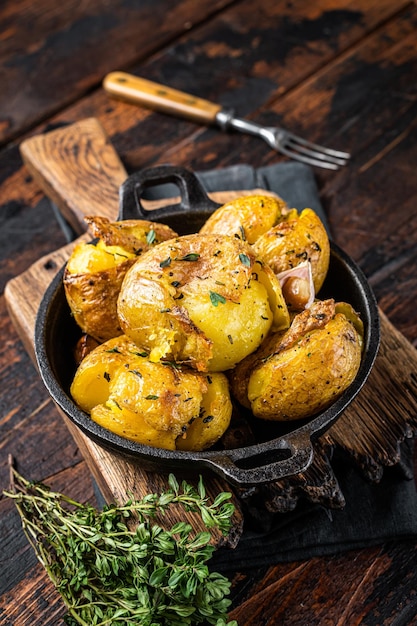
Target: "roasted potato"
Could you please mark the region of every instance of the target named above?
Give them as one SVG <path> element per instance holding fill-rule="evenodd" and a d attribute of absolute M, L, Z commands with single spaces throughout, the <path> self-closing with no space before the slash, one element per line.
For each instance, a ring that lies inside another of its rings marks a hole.
<path fill-rule="evenodd" d="M 333 299 L 322 301 L 316 301 L 310 309 L 296 315 L 288 331 L 276 333 L 268 337 L 257 352 L 244 359 L 230 374 L 232 392 L 243 406 L 250 408 L 255 416 L 267 420 L 286 421 L 309 417 L 326 408 L 338 398 L 354 379 L 360 366 L 362 345 L 362 323 L 350 305 L 343 303 L 335 304 Z"/>
<path fill-rule="evenodd" d="M 200 450 L 212 445 L 221 437 L 229 425 L 232 411 L 227 378 L 224 374 L 218 373 L 208 375 L 167 364 L 150 362 L 145 352 L 141 352 L 135 344 L 125 336 L 120 336 L 103 343 L 87 355 L 78 368 L 71 386 L 71 395 L 79 407 L 90 414 L 92 419 L 102 426 L 121 436 L 147 445 L 175 450 L 177 440 L 179 449 Z"/>
<path fill-rule="evenodd" d="M 126 273 L 118 299 L 118 317 L 124 333 L 147 350 L 151 361 L 169 360 L 185 363 L 200 371 L 223 371 L 230 368 L 256 349 L 271 329 L 288 328 L 289 316 L 278 280 L 270 268 L 258 260 L 249 244 L 229 236 L 193 234 L 161 243 L 142 255 Z"/>
<path fill-rule="evenodd" d="M 286 203 L 279 197 L 264 195 L 250 195 L 246 196 L 242 196 L 227 203 L 215 210 L 200 230 L 200 234 L 228 234 L 239 238 L 251 244 L 255 242 L 259 237 L 275 225 L 288 210 Z"/>
<path fill-rule="evenodd" d="M 184 434 L 176 439 L 176 448 L 180 450 L 196 451 L 206 449 L 212 447 L 223 435 L 227 429 L 230 423 L 232 412 L 232 404 L 230 400 L 229 384 L 226 376 L 221 373 L 213 373 L 205 377 L 208 383 L 207 389 L 202 398 L 200 412 L 198 416 L 189 425 Z"/>
<path fill-rule="evenodd" d="M 162 241 L 177 236 L 168 226 L 143 220 L 127 220 L 114 223 L 105 218 L 89 216 L 86 220 L 97 239 L 89 243 L 81 243 L 76 245 L 68 261 L 64 275 L 64 285 L 66 297 L 74 318 L 83 331 L 101 342 L 118 335 L 122 333 L 117 316 L 117 298 L 125 273 L 142 252 Z"/>
<path fill-rule="evenodd" d="M 315 294 L 310 293 L 309 276 L 294 273 L 292 279 L 287 274 L 302 264 L 311 266 L 311 274 L 315 292 L 318 293 L 327 274 L 330 258 L 330 245 L 326 230 L 321 220 L 313 210 L 306 208 L 300 213 L 295 209 L 291 209 L 280 222 L 259 237 L 253 245 L 255 253 L 267 263 L 280 278 L 291 279 L 283 288 L 287 304 L 296 310 L 303 307 L 303 300 L 300 296 L 300 288 L 305 294 L 305 303 L 309 300 L 313 300 Z M 301 307 L 296 305 L 301 303 Z"/>
<path fill-rule="evenodd" d="M 360 318 L 349 304 L 314 300 L 326 277 L 330 258 L 330 245 L 324 225 L 312 210 L 296 211 L 274 196 L 243 196 L 221 207 L 207 221 L 199 233 L 180 237 L 166 225 L 143 221 L 111 222 L 105 218 L 86 218 L 96 241 L 76 247 L 67 265 L 64 278 L 65 292 L 75 319 L 85 334 L 76 346 L 76 355 L 82 359 L 71 386 L 72 399 L 97 423 L 120 436 L 154 447 L 176 450 L 202 450 L 213 446 L 228 429 L 232 412 L 230 389 L 239 403 L 251 411 L 256 419 L 284 421 L 307 418 L 328 407 L 351 384 L 360 366 L 364 329 Z"/>

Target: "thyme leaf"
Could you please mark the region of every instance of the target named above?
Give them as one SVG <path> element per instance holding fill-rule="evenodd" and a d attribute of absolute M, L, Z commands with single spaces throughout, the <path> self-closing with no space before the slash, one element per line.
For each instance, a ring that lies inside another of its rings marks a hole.
<path fill-rule="evenodd" d="M 146 240 L 149 245 L 151 245 L 155 242 L 156 238 L 156 233 L 154 229 L 150 229 L 146 235 Z"/>
<path fill-rule="evenodd" d="M 182 257 L 175 260 L 179 261 L 183 261 L 190 262 L 196 261 L 200 258 L 200 254 L 196 253 L 188 253 Z"/>
<path fill-rule="evenodd" d="M 216 292 L 212 291 L 209 292 L 210 298 L 210 300 L 213 306 L 217 307 L 219 303 L 225 304 L 226 302 L 226 298 L 220 294 Z"/>
<path fill-rule="evenodd" d="M 244 253 L 240 253 L 239 255 L 239 259 L 241 263 L 247 267 L 251 267 L 251 262 L 248 256 Z"/>
<path fill-rule="evenodd" d="M 231 493 L 220 493 L 212 503 L 207 497 L 201 476 L 197 488 L 183 481 L 180 487 L 174 475 L 169 476 L 167 492 L 150 494 L 139 500 L 131 500 L 122 505 L 107 505 L 101 510 L 78 502 L 63 494 L 52 491 L 48 486 L 28 481 L 11 466 L 11 489 L 2 493 L 14 501 L 21 518 L 24 531 L 38 558 L 61 595 L 67 610 L 64 622 L 69 626 L 124 626 L 131 625 L 152 626 L 191 626 L 204 623 L 219 626 L 237 626 L 237 621 L 227 622 L 227 611 L 231 603 L 228 597 L 231 583 L 223 575 L 209 570 L 207 563 L 215 548 L 209 544 L 211 536 L 210 529 L 219 528 L 224 534 L 230 530 L 234 506 L 229 500 Z M 188 523 L 180 521 L 167 530 L 156 523 L 155 517 L 165 513 L 172 505 L 181 506 L 187 511 L 199 512 L 207 530 L 196 533 Z"/>

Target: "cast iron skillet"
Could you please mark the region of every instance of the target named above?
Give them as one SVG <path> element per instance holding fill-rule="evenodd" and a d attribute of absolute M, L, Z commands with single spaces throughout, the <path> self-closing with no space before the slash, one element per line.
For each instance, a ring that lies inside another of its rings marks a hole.
<path fill-rule="evenodd" d="M 325 283 L 318 295 L 322 298 L 330 297 L 350 303 L 360 314 L 365 326 L 364 354 L 359 371 L 353 383 L 331 407 L 308 420 L 283 424 L 267 423 L 255 419 L 258 428 L 256 444 L 230 449 L 215 449 L 199 452 L 170 451 L 151 447 L 124 439 L 99 426 L 74 404 L 68 392 L 75 369 L 71 351 L 81 333 L 72 318 L 66 300 L 62 281 L 64 269 L 63 267 L 47 289 L 39 308 L 35 330 L 35 350 L 41 376 L 53 399 L 71 420 L 90 438 L 103 446 L 138 460 L 145 469 L 165 472 L 179 469 L 195 471 L 209 468 L 233 484 L 244 486 L 258 485 L 304 471 L 311 463 L 313 456 L 312 442 L 333 424 L 362 388 L 372 368 L 379 347 L 379 318 L 377 304 L 369 284 L 359 267 L 336 245 L 332 242 L 330 267 Z M 181 168 L 169 166 L 162 166 L 143 170 L 129 177 L 120 189 L 120 208 L 119 219 L 149 219 L 166 223 L 180 234 L 195 233 L 218 205 L 210 200 L 194 174 Z M 174 183 L 181 196 L 178 204 L 150 211 L 143 208 L 143 199 L 151 187 Z"/>

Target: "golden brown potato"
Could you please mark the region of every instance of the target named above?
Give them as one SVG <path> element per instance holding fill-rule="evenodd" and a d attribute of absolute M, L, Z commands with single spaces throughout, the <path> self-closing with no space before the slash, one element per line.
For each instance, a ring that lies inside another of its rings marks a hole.
<path fill-rule="evenodd" d="M 118 315 L 123 332 L 149 352 L 150 361 L 169 360 L 186 363 L 200 371 L 222 371 L 230 368 L 257 348 L 271 329 L 288 328 L 289 316 L 279 283 L 271 269 L 257 259 L 250 245 L 233 237 L 195 234 L 181 237 L 162 243 L 142 255 L 128 271 L 122 285 L 118 301 Z"/>
<path fill-rule="evenodd" d="M 105 403 L 109 396 L 109 386 L 117 371 L 123 366 L 130 367 L 131 363 L 137 358 L 139 350 L 127 337 L 119 336 L 99 345 L 87 354 L 78 367 L 71 386 L 71 394 L 78 406 L 89 414 L 93 407 Z"/>
<path fill-rule="evenodd" d="M 92 254 L 88 255 L 90 261 L 93 256 L 97 258 L 96 270 L 73 273 L 73 265 L 67 265 L 64 274 L 64 286 L 67 301 L 76 322 L 84 332 L 95 338 L 98 342 L 102 342 L 110 338 L 121 334 L 121 330 L 117 316 L 117 299 L 123 279 L 127 270 L 135 261 L 135 257 L 117 264 L 110 268 L 99 270 L 101 257 L 107 261 L 108 253 L 99 242 Z M 77 246 L 74 250 L 74 258 L 79 254 L 85 256 L 84 250 L 80 250 Z"/>
<path fill-rule="evenodd" d="M 135 256 L 139 255 L 158 243 L 177 236 L 177 233 L 168 226 L 161 223 L 144 220 L 122 220 L 113 222 L 104 217 L 96 216 L 87 216 L 85 219 L 94 237 L 101 239 L 108 246 L 119 246 L 125 251 Z"/>
<path fill-rule="evenodd" d="M 349 386 L 356 376 L 361 360 L 362 337 L 360 333 L 361 323 L 351 306 L 344 303 L 336 305 L 333 300 L 316 301 L 311 308 L 296 315 L 288 331 L 276 333 L 267 338 L 259 350 L 242 361 L 230 375 L 232 391 L 241 404 L 251 409 L 255 416 L 267 420 L 287 421 L 309 417 L 326 408 Z M 355 324 L 351 322 L 356 317 Z"/>
<path fill-rule="evenodd" d="M 87 355 L 78 368 L 71 386 L 71 395 L 79 407 L 90 414 L 92 419 L 102 426 L 123 437 L 148 445 L 174 450 L 178 439 L 180 449 L 200 450 L 213 445 L 222 435 L 229 425 L 232 410 L 227 379 L 224 374 L 218 373 L 208 375 L 162 363 L 152 363 L 127 336 L 120 336 L 103 343 Z"/>
<path fill-rule="evenodd" d="M 191 450 L 195 451 L 210 448 L 221 438 L 227 429 L 230 423 L 232 412 L 232 404 L 230 400 L 229 384 L 225 375 L 221 373 L 213 373 L 205 377 L 208 383 L 206 391 L 202 398 L 200 412 L 197 418 L 191 422 L 185 433 L 177 438 L 176 443 L 176 448 L 180 450 Z M 228 401 L 224 401 L 227 397 Z"/>
<path fill-rule="evenodd" d="M 200 234 L 226 234 L 231 236 L 235 236 L 251 244 L 255 242 L 260 236 L 274 226 L 288 210 L 286 203 L 279 197 L 264 195 L 249 195 L 247 196 L 242 196 L 227 203 L 215 210 L 200 230 Z"/>
<path fill-rule="evenodd" d="M 171 431 L 161 431 L 156 429 L 149 425 L 141 415 L 125 408 L 121 408 L 117 402 L 110 398 L 107 403 L 94 407 L 91 412 L 91 417 L 97 424 L 121 437 L 149 446 L 170 450 L 176 450 L 175 445 L 176 435 Z"/>
<path fill-rule="evenodd" d="M 121 334 L 121 331 L 117 316 L 117 298 L 125 273 L 141 253 L 162 241 L 173 237 L 177 234 L 167 226 L 143 220 L 128 220 L 114 223 L 105 218 L 89 217 L 85 219 L 93 232 L 99 239 L 89 243 L 80 243 L 76 245 L 67 264 L 64 275 L 64 287 L 67 300 L 75 320 L 82 330 L 100 342 Z"/>
<path fill-rule="evenodd" d="M 64 275 L 65 293 L 76 321 L 88 336 L 78 343 L 75 353 L 82 358 L 70 390 L 75 401 L 97 423 L 116 434 L 147 445 L 174 450 L 204 450 L 214 445 L 229 427 L 232 410 L 228 381 L 237 400 L 260 419 L 281 421 L 303 419 L 325 409 L 352 383 L 360 364 L 364 329 L 360 318 L 349 304 L 313 300 L 326 276 L 331 250 L 325 228 L 314 211 L 289 209 L 282 200 L 268 196 L 246 196 L 225 205 L 213 214 L 198 234 L 180 237 L 165 225 L 144 221 L 111 222 L 105 218 L 91 217 L 86 219 L 97 241 L 75 247 Z"/>
<path fill-rule="evenodd" d="M 291 209 L 284 219 L 258 238 L 253 245 L 255 253 L 267 263 L 279 277 L 283 273 L 294 269 L 302 263 L 308 262 L 311 267 L 311 271 L 315 292 L 318 293 L 327 274 L 330 258 L 330 245 L 326 230 L 320 219 L 314 211 L 307 208 L 299 214 L 296 209 Z M 299 276 L 296 281 L 287 285 L 287 304 L 298 295 L 296 290 L 303 289 L 308 289 L 308 277 L 304 277 L 304 286 Z"/>

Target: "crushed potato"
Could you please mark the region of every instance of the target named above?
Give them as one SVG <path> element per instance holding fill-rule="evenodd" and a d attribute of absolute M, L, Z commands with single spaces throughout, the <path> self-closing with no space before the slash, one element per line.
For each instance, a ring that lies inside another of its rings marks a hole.
<path fill-rule="evenodd" d="M 64 274 L 65 293 L 76 322 L 92 340 L 76 347 L 81 357 L 70 391 L 74 400 L 94 421 L 116 434 L 147 445 L 174 450 L 204 450 L 218 443 L 232 421 L 232 397 L 257 419 L 282 421 L 304 419 L 328 407 L 354 380 L 361 361 L 364 325 L 350 304 L 316 298 L 329 268 L 330 244 L 323 224 L 312 209 L 292 210 L 280 198 L 258 195 L 244 196 L 217 209 L 197 234 L 179 236 L 165 225 L 142 221 L 110 222 L 104 218 L 87 218 L 96 241 L 76 247 Z"/>

